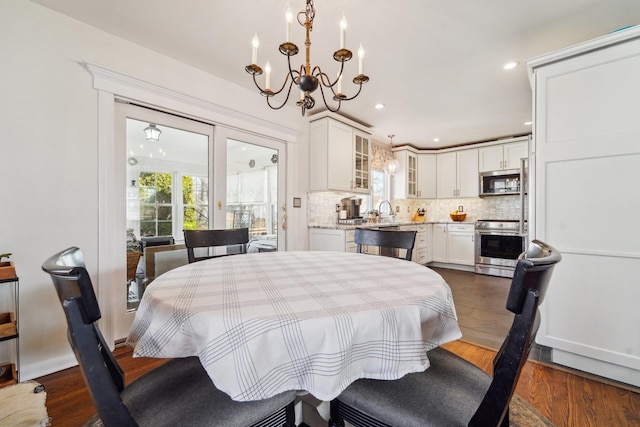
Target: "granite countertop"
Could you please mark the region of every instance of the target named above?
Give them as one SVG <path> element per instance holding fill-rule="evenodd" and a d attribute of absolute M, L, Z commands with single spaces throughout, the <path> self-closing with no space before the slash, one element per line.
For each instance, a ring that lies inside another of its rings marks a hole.
<path fill-rule="evenodd" d="M 365 222 L 365 223 L 356 225 L 352 224 L 344 224 L 322 225 L 309 225 L 308 228 L 327 229 L 336 229 L 347 230 L 354 229 L 358 227 L 362 228 L 371 227 L 400 226 L 412 225 L 435 224 L 441 223 L 462 224 L 470 224 L 474 225 L 476 222 L 466 221 L 460 222 L 449 220 L 435 220 L 433 221 L 422 221 L 416 222 L 412 221 L 388 222 L 381 222 L 373 223 Z"/>

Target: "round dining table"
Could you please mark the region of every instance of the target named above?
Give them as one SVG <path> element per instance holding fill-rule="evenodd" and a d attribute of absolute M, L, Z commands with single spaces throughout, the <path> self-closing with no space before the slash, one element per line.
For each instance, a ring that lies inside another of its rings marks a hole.
<path fill-rule="evenodd" d="M 429 368 L 428 350 L 461 337 L 450 288 L 440 275 L 426 267 L 403 259 L 345 252 L 283 251 L 233 255 L 196 262 L 165 272 L 154 280 L 143 296 L 127 340 L 136 357 L 174 358 L 197 356 L 216 386 L 236 401 L 248 401 L 268 398 L 286 390 L 306 391 L 322 401 L 330 401 L 355 380 L 362 378 L 391 380 Z"/>

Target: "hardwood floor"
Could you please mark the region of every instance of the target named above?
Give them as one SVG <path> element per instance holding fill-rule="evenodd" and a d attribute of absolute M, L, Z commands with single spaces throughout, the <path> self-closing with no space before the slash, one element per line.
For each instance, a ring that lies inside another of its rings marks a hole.
<path fill-rule="evenodd" d="M 582 374 L 531 360 L 525 366 L 516 390 L 519 395 L 529 402 L 558 427 L 607 426 L 640 426 L 640 390 L 629 387 L 623 387 Z M 480 346 L 463 341 L 457 341 L 444 346 L 488 371 L 495 352 L 492 348 L 498 348 L 508 329 L 511 321 L 510 315 L 505 315 L 504 305 L 510 280 L 445 269 L 436 269 L 452 287 L 464 340 L 477 342 Z M 80 372 L 76 367 L 35 379 L 46 387 L 47 393 L 47 406 L 53 427 L 74 427 L 82 425 L 95 411 Z M 163 360 L 144 358 L 133 358 L 128 348 L 121 348 L 116 350 L 118 360 L 124 370 L 127 383 L 159 365 Z"/>
<path fill-rule="evenodd" d="M 516 392 L 535 407 L 558 427 L 609 426 L 633 426 L 640 427 L 640 394 L 580 376 L 564 370 L 554 369 L 542 363 L 531 361 L 525 365 Z M 77 367 L 35 379 L 44 385 L 47 392 L 47 407 L 49 415 L 52 419 L 51 427 L 79 427 L 96 412 L 79 371 Z M 116 349 L 118 361 L 124 369 L 127 383 L 164 362 L 160 359 L 134 358 L 128 348 Z M 488 371 L 495 352 L 486 348 L 461 341 L 457 341 L 444 346 L 450 350 Z"/>
<path fill-rule="evenodd" d="M 513 321 L 513 314 L 506 310 L 505 306 L 511 279 L 475 274 L 470 272 L 439 268 L 432 269 L 439 273 L 451 287 L 460 326 L 464 340 L 494 349 L 499 349 Z"/>

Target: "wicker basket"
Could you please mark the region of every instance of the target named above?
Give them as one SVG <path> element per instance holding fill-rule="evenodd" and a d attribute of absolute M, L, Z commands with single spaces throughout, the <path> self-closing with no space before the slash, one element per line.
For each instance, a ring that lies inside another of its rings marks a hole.
<path fill-rule="evenodd" d="M 127 282 L 135 280 L 138 263 L 141 256 L 141 252 L 127 252 Z"/>
<path fill-rule="evenodd" d="M 465 220 L 467 214 L 465 213 L 461 213 L 459 214 L 450 214 L 450 216 L 452 220 L 457 222 L 461 222 Z"/>

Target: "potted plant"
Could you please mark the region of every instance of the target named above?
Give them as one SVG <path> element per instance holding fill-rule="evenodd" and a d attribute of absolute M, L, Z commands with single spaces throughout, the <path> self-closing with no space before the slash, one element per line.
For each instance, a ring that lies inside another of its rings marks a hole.
<path fill-rule="evenodd" d="M 13 254 L 9 253 L 0 254 L 0 280 L 4 279 L 8 279 L 15 278 L 16 274 L 14 265 L 12 261 L 3 261 L 4 258 L 8 258 Z"/>

